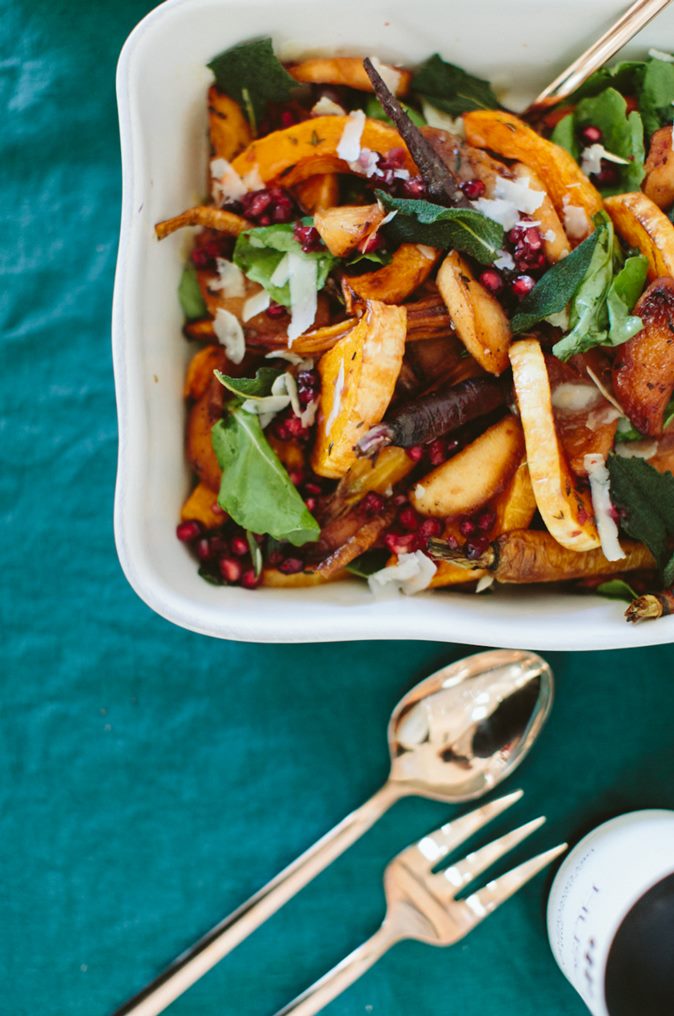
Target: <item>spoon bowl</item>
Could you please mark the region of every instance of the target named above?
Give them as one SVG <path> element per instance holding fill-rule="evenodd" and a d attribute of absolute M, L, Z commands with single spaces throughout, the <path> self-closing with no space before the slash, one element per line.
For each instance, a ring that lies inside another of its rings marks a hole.
<path fill-rule="evenodd" d="M 472 655 L 442 668 L 418 684 L 403 697 L 393 711 L 388 730 L 391 764 L 390 782 L 401 796 L 413 794 L 449 802 L 461 802 L 481 797 L 493 789 L 519 765 L 536 739 L 550 711 L 553 700 L 553 676 L 549 665 L 536 653 L 520 650 L 493 650 Z"/>

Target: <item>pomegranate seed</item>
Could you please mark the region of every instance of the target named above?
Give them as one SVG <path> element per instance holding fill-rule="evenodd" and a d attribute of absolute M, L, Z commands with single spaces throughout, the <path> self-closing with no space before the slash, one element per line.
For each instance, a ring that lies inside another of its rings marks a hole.
<path fill-rule="evenodd" d="M 299 487 L 302 483 L 304 478 L 304 474 L 303 470 L 299 469 L 294 469 L 289 471 L 288 475 L 291 482 L 294 486 Z"/>
<path fill-rule="evenodd" d="M 241 576 L 240 583 L 243 588 L 250 589 L 255 589 L 258 585 L 260 581 L 260 576 L 256 575 L 254 569 L 251 568 L 244 571 Z"/>
<path fill-rule="evenodd" d="M 527 295 L 535 286 L 535 280 L 529 275 L 524 274 L 517 277 L 513 282 L 511 286 L 512 291 L 516 297 L 520 299 Z"/>
<path fill-rule="evenodd" d="M 493 269 L 488 269 L 480 273 L 479 280 L 486 289 L 493 294 L 498 293 L 503 287 L 503 279 L 497 270 Z"/>
<path fill-rule="evenodd" d="M 362 500 L 361 505 L 364 512 L 368 515 L 375 515 L 379 513 L 383 510 L 385 503 L 385 498 L 380 494 L 373 491 L 369 491 Z"/>
<path fill-rule="evenodd" d="M 478 536 L 469 541 L 467 541 L 464 547 L 465 556 L 470 560 L 474 560 L 480 557 L 485 553 L 489 546 L 490 540 L 485 536 Z"/>
<path fill-rule="evenodd" d="M 320 235 L 317 229 L 311 225 L 303 225 L 297 222 L 293 230 L 294 237 L 300 244 L 302 251 L 309 253 L 316 251 L 321 247 L 322 243 Z"/>
<path fill-rule="evenodd" d="M 530 227 L 526 229 L 523 240 L 526 246 L 531 250 L 539 250 L 542 246 L 542 237 L 537 227 Z"/>
<path fill-rule="evenodd" d="M 287 441 L 291 439 L 291 435 L 287 427 L 287 421 L 275 421 L 273 425 L 273 431 L 276 438 L 282 441 Z"/>
<path fill-rule="evenodd" d="M 247 555 L 249 551 L 248 541 L 244 537 L 238 536 L 234 536 L 230 541 L 230 545 L 231 553 L 238 557 L 243 557 Z"/>
<path fill-rule="evenodd" d="M 380 171 L 376 181 L 384 188 L 391 188 L 396 181 L 394 170 L 389 168 L 381 171 L 381 163 L 377 167 Z"/>
<path fill-rule="evenodd" d="M 435 439 L 426 446 L 426 453 L 430 463 L 433 465 L 438 465 L 444 462 L 446 458 L 445 449 L 441 439 Z"/>
<path fill-rule="evenodd" d="M 407 455 L 415 462 L 419 462 L 423 458 L 424 454 L 424 450 L 423 446 L 419 445 L 415 445 L 405 449 Z"/>
<path fill-rule="evenodd" d="M 192 251 L 190 256 L 193 264 L 200 269 L 205 269 L 212 266 L 214 259 L 204 248 L 194 248 Z"/>
<path fill-rule="evenodd" d="M 446 448 L 446 454 L 448 457 L 454 453 L 459 447 L 459 441 L 456 439 L 447 439 Z"/>
<path fill-rule="evenodd" d="M 283 553 L 278 549 L 273 549 L 267 556 L 267 563 L 272 567 L 277 567 L 281 564 L 284 559 Z"/>
<path fill-rule="evenodd" d="M 308 429 L 304 427 L 301 421 L 298 417 L 292 416 L 285 421 L 285 428 L 288 434 L 292 437 L 303 437 L 308 433 Z"/>
<path fill-rule="evenodd" d="M 295 574 L 303 571 L 304 566 L 301 559 L 294 557 L 288 557 L 281 561 L 281 562 L 278 566 L 278 570 L 285 574 Z"/>
<path fill-rule="evenodd" d="M 317 483 L 313 481 L 308 481 L 304 486 L 304 491 L 309 495 L 313 496 L 317 496 L 321 494 L 322 490 L 321 486 Z"/>
<path fill-rule="evenodd" d="M 272 301 L 266 311 L 267 316 L 271 318 L 278 318 L 283 316 L 286 312 L 286 308 L 282 305 Z"/>
<path fill-rule="evenodd" d="M 211 558 L 213 552 L 211 542 L 209 539 L 201 537 L 196 544 L 196 553 L 199 560 L 205 561 Z"/>
<path fill-rule="evenodd" d="M 401 493 L 393 496 L 391 502 L 394 506 L 399 507 L 407 502 L 407 496 Z"/>
<path fill-rule="evenodd" d="M 415 199 L 425 198 L 426 194 L 426 186 L 421 176 L 416 176 L 409 179 L 401 181 L 402 190 L 407 197 Z"/>
<path fill-rule="evenodd" d="M 514 226 L 507 234 L 507 238 L 508 242 L 514 245 L 518 245 L 522 242 L 525 232 L 524 226 Z"/>
<path fill-rule="evenodd" d="M 493 509 L 489 508 L 483 510 L 477 517 L 475 521 L 477 528 L 482 532 L 489 532 L 492 528 L 496 520 L 496 513 Z"/>
<path fill-rule="evenodd" d="M 267 226 L 271 224 L 272 220 L 270 215 L 266 214 L 260 216 L 257 220 L 257 224 L 260 226 Z"/>
<path fill-rule="evenodd" d="M 235 584 L 240 580 L 242 573 L 242 568 L 240 562 L 233 558 L 227 557 L 222 557 L 219 561 L 219 569 L 222 577 L 228 584 Z"/>
<path fill-rule="evenodd" d="M 308 497 L 304 499 L 304 501 L 306 507 L 309 512 L 313 512 L 317 505 L 317 499 L 313 497 Z"/>
<path fill-rule="evenodd" d="M 211 504 L 210 509 L 213 514 L 221 516 L 225 516 L 226 514 L 224 510 L 218 503 L 217 500 Z"/>
<path fill-rule="evenodd" d="M 416 512 L 410 505 L 401 509 L 398 515 L 398 523 L 405 529 L 412 532 L 416 532 L 419 528 L 421 520 Z"/>
<path fill-rule="evenodd" d="M 581 130 L 581 138 L 589 144 L 593 144 L 602 140 L 602 131 L 597 126 L 589 125 Z"/>
<path fill-rule="evenodd" d="M 594 176 L 598 184 L 605 187 L 614 186 L 618 184 L 620 180 L 620 168 L 602 160 L 602 170 Z"/>
<path fill-rule="evenodd" d="M 280 115 L 280 123 L 283 128 L 287 128 L 292 126 L 298 121 L 292 111 L 288 110 L 283 110 Z"/>
<path fill-rule="evenodd" d="M 419 541 L 416 533 L 394 533 L 390 532 L 385 535 L 384 540 L 385 545 L 392 554 L 410 553 L 419 548 Z"/>
<path fill-rule="evenodd" d="M 459 523 L 458 527 L 461 535 L 465 536 L 469 536 L 473 534 L 475 530 L 476 526 L 475 521 L 469 518 L 463 518 Z"/>
<path fill-rule="evenodd" d="M 486 188 L 484 182 L 478 179 L 472 179 L 461 183 L 461 189 L 468 199 L 473 200 L 480 198 L 485 194 Z"/>
<path fill-rule="evenodd" d="M 189 520 L 180 523 L 176 528 L 176 537 L 182 542 L 191 542 L 199 538 L 202 532 L 202 526 L 197 520 Z"/>
<path fill-rule="evenodd" d="M 375 231 L 362 239 L 357 245 L 357 249 L 364 254 L 370 253 L 380 249 L 383 245 L 384 241 L 379 232 Z"/>
<path fill-rule="evenodd" d="M 443 525 L 440 519 L 434 518 L 426 518 L 421 524 L 418 531 L 420 538 L 425 541 L 441 535 L 443 529 Z"/>
<path fill-rule="evenodd" d="M 533 251 L 525 248 L 524 250 L 515 252 L 515 259 L 516 265 L 519 271 L 525 272 L 542 268 L 546 262 L 546 258 L 543 251 Z"/>
<path fill-rule="evenodd" d="M 380 160 L 378 165 L 381 170 L 391 170 L 403 168 L 406 160 L 406 151 L 401 147 L 395 147 L 387 152 Z"/>
<path fill-rule="evenodd" d="M 272 198 L 268 189 L 253 191 L 250 195 L 244 195 L 243 202 L 243 207 L 246 217 L 254 219 L 265 213 L 272 203 Z"/>

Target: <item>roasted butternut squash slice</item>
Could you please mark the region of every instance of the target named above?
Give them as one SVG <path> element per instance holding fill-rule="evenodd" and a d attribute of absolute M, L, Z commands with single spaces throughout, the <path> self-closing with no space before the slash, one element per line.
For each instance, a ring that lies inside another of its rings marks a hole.
<path fill-rule="evenodd" d="M 405 344 L 406 326 L 406 312 L 404 307 L 394 307 L 375 301 L 369 301 L 362 317 L 350 333 L 323 355 L 318 365 L 321 382 L 320 406 L 312 462 L 315 473 L 323 476 L 336 478 L 344 475 L 356 459 L 355 447 L 359 437 L 373 425 L 381 421 L 390 402 L 401 367 Z"/>
<path fill-rule="evenodd" d="M 571 240 L 578 243 L 593 230 L 592 217 L 603 208 L 601 196 L 585 176 L 572 156 L 561 147 L 543 138 L 516 116 L 505 111 L 475 110 L 464 114 L 464 124 L 467 141 L 472 145 L 488 149 L 502 156 L 519 161 L 532 169 L 544 183 L 553 205 Z M 575 214 L 571 209 L 580 209 Z"/>
<path fill-rule="evenodd" d="M 375 203 L 370 205 L 333 207 L 322 211 L 317 211 L 314 216 L 314 225 L 328 250 L 337 257 L 343 257 L 356 250 L 359 243 L 376 230 L 384 217 L 384 212 L 379 204 Z"/>
<path fill-rule="evenodd" d="M 196 401 L 189 412 L 187 425 L 186 444 L 186 452 L 188 461 L 194 472 L 201 482 L 217 494 L 219 490 L 222 473 L 211 443 L 211 430 L 215 420 L 211 410 L 209 393 L 207 392 Z"/>
<path fill-rule="evenodd" d="M 347 310 L 350 314 L 359 301 L 376 300 L 389 304 L 398 304 L 406 299 L 428 278 L 440 256 L 440 252 L 426 245 L 402 243 L 395 251 L 389 263 L 374 271 L 355 277 L 343 277 L 343 289 Z"/>
<path fill-rule="evenodd" d="M 214 510 L 217 506 L 217 494 L 213 489 L 202 483 L 198 483 L 182 506 L 180 516 L 181 521 L 196 520 L 206 529 L 212 529 L 221 525 L 224 517 L 223 512 Z"/>
<path fill-rule="evenodd" d="M 208 122 L 211 153 L 214 158 L 220 158 L 230 161 L 251 142 L 250 127 L 238 103 L 228 96 L 218 90 L 216 86 L 211 86 L 208 93 Z"/>
<path fill-rule="evenodd" d="M 536 502 L 530 477 L 527 460 L 523 458 L 518 465 L 508 486 L 496 500 L 494 506 L 496 513 L 496 518 L 494 526 L 494 533 L 499 534 L 513 530 L 528 529 L 536 511 Z"/>
<path fill-rule="evenodd" d="M 308 59 L 288 66 L 287 70 L 298 82 L 306 83 L 327 84 L 347 87 L 366 92 L 373 92 L 373 87 L 365 71 L 362 57 L 340 57 L 326 58 L 319 57 Z M 379 65 L 379 72 L 384 76 L 390 90 L 397 96 L 404 96 L 409 89 L 412 75 L 410 71 L 388 65 Z"/>
<path fill-rule="evenodd" d="M 543 247 L 547 260 L 552 264 L 556 263 L 570 252 L 572 245 L 567 236 L 562 223 L 542 180 L 532 168 L 522 163 L 515 163 L 512 167 L 513 176 L 517 179 L 527 179 L 532 190 L 541 192 L 544 196 L 541 204 L 534 214 L 534 219 L 540 223 L 539 229 L 543 240 Z"/>
<path fill-rule="evenodd" d="M 605 201 L 605 206 L 619 235 L 629 246 L 636 247 L 647 257 L 649 264 L 649 276 L 650 280 L 665 276 L 674 276 L 674 225 L 650 198 L 640 191 L 607 197 Z"/>
<path fill-rule="evenodd" d="M 437 285 L 443 298 L 457 334 L 469 352 L 485 371 L 497 375 L 503 373 L 509 365 L 508 349 L 511 339 L 511 332 L 508 319 L 498 300 L 476 280 L 466 260 L 457 251 L 452 251 L 444 260 L 438 272 Z"/>
<path fill-rule="evenodd" d="M 526 444 L 526 452 L 531 482 L 538 509 L 548 530 L 558 543 L 572 551 L 587 551 L 598 547 L 600 543 L 594 520 L 592 505 L 589 495 L 577 487 L 558 437 L 553 414 L 550 385 L 543 352 L 538 341 L 532 338 L 515 342 L 509 349 L 516 395 Z"/>
<path fill-rule="evenodd" d="M 339 178 L 337 174 L 331 173 L 313 175 L 295 186 L 295 194 L 301 207 L 308 215 L 326 209 L 331 208 L 339 203 Z"/>
<path fill-rule="evenodd" d="M 645 194 L 661 209 L 668 209 L 674 202 L 674 152 L 672 136 L 674 128 L 671 124 L 662 127 L 652 135 L 648 156 L 645 164 L 646 176 L 642 186 Z"/>
<path fill-rule="evenodd" d="M 188 365 L 184 385 L 184 397 L 197 400 L 207 393 L 213 378 L 213 373 L 215 369 L 227 372 L 227 358 L 224 348 L 218 344 L 216 345 L 207 345 L 196 353 Z"/>

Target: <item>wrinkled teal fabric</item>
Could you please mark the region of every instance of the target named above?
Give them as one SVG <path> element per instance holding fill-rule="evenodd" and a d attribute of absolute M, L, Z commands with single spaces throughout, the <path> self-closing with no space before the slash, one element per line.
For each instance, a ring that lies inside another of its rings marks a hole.
<path fill-rule="evenodd" d="M 151 613 L 130 590 L 117 563 L 111 529 L 117 431 L 108 333 L 121 192 L 113 72 L 122 41 L 149 6 L 142 0 L 97 4 L 76 0 L 1 0 L 0 248 L 3 385 L 1 459 L 4 659 L 0 716 L 0 897 L 0 1011 L 11 1016 L 92 1016 L 108 1013 L 179 952 L 379 786 L 387 771 L 385 720 L 401 692 L 432 669 L 465 653 L 467 647 L 404 643 L 272 647 L 222 643 L 179 630 Z M 544 737 L 509 786 L 524 786 L 526 797 L 494 830 L 546 813 L 550 822 L 520 854 L 578 836 L 611 814 L 643 806 L 674 806 L 671 652 L 663 647 L 644 652 L 550 655 L 558 680 L 558 697 Z M 382 914 L 381 873 L 394 851 L 456 812 L 438 803 L 402 801 L 361 842 L 176 1004 L 172 1012 L 195 1016 L 271 1014 L 374 930 Z M 402 944 L 330 1009 L 333 1013 L 396 1016 L 580 1015 L 583 1008 L 554 965 L 543 925 L 548 876 L 541 876 L 462 944 L 447 951 Z"/>

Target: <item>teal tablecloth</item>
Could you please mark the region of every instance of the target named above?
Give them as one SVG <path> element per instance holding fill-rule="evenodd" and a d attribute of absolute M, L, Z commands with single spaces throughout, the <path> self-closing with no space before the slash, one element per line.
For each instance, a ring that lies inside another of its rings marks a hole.
<path fill-rule="evenodd" d="M 111 525 L 116 439 L 108 325 L 121 193 L 113 75 L 117 54 L 128 31 L 149 7 L 145 0 L 100 4 L 59 0 L 4 0 L 0 3 L 2 124 L 1 316 L 4 348 L 2 438 L 4 675 L 1 714 L 0 1011 L 11 1016 L 93 1016 L 106 1013 L 378 786 L 387 769 L 384 729 L 390 709 L 404 689 L 438 665 L 464 654 L 466 647 L 404 643 L 282 647 L 227 644 L 180 631 L 152 614 L 130 591 L 116 561 Z M 528 794 L 505 824 L 546 812 L 551 821 L 537 837 L 539 847 L 577 836 L 609 815 L 641 806 L 674 806 L 671 650 L 550 656 L 558 681 L 558 702 L 540 745 L 515 779 Z M 193 1016 L 269 1014 L 374 930 L 382 912 L 381 871 L 390 854 L 452 813 L 440 804 L 409 800 L 400 804 L 376 829 L 182 999 L 172 1011 Z M 331 1013 L 391 1016 L 579 1015 L 583 1009 L 550 958 L 544 930 L 545 877 L 541 877 L 453 952 L 402 944 L 333 1007 Z"/>

